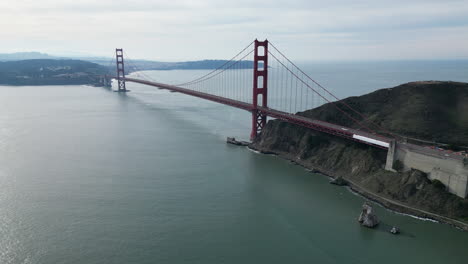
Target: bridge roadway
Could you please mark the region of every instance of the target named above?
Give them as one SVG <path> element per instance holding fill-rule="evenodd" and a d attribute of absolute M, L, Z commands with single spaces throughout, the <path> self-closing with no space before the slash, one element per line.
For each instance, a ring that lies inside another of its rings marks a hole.
<path fill-rule="evenodd" d="M 282 120 L 291 123 L 313 129 L 319 131 L 345 138 L 383 149 L 387 149 L 391 140 L 391 139 L 354 129 L 333 124 L 326 122 L 284 112 L 265 107 L 257 107 L 256 110 L 268 116 Z M 125 77 L 125 81 L 143 84 L 171 91 L 193 96 L 245 110 L 251 112 L 255 110 L 252 104 L 240 101 L 205 93 L 171 85 L 155 82 Z"/>

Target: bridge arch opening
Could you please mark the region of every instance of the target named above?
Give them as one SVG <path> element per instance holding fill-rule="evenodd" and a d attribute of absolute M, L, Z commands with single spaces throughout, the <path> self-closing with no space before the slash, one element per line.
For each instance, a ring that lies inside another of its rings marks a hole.
<path fill-rule="evenodd" d="M 265 56 L 265 47 L 263 46 L 258 46 L 257 49 L 257 55 L 260 56 Z"/>
<path fill-rule="evenodd" d="M 264 88 L 264 77 L 262 76 L 258 76 L 257 79 L 257 88 L 259 89 Z"/>
<path fill-rule="evenodd" d="M 263 61 L 259 61 L 261 62 L 258 62 L 257 66 L 257 70 L 259 71 L 263 71 L 265 69 L 264 65 L 265 65 Z"/>
<path fill-rule="evenodd" d="M 260 93 L 257 97 L 258 102 L 258 106 L 263 107 L 264 106 L 263 103 L 263 95 L 261 94 Z"/>

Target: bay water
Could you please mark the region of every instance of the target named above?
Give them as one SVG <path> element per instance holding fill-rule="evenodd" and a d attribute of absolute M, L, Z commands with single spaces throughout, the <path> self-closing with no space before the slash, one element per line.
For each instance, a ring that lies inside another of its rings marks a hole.
<path fill-rule="evenodd" d="M 245 148 L 225 144 L 227 135 L 247 140 L 249 134 L 250 113 L 179 94 L 127 82 L 130 93 L 116 93 L 106 88 L 79 86 L 0 87 L 0 263 L 291 263 L 468 263 L 468 233 L 447 225 L 395 213 L 375 205 L 376 212 L 383 223 L 380 228 L 374 230 L 360 227 L 357 220 L 364 199 L 344 188 L 330 185 L 327 177 L 312 173 L 275 156 L 258 154 Z M 358 95 L 410 81 L 425 80 L 448 80 L 468 82 L 468 61 L 410 61 L 404 62 L 302 63 L 304 69 L 340 97 Z M 207 71 L 152 71 L 145 74 L 162 82 L 186 81 Z M 402 235 L 391 235 L 386 228 L 393 225 L 401 227 Z"/>

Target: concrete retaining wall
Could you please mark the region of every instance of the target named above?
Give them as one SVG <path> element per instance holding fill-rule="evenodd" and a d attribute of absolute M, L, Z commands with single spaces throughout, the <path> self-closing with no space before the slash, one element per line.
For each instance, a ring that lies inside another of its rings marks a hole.
<path fill-rule="evenodd" d="M 448 191 L 461 197 L 466 198 L 468 194 L 468 163 L 462 157 L 458 157 L 438 151 L 427 149 L 416 145 L 391 142 L 387 156 L 386 169 L 393 171 L 393 164 L 396 159 L 402 162 L 404 167 L 404 171 L 409 170 L 412 168 L 422 171 L 428 174 L 428 178 L 432 180 L 436 179 L 440 181 L 447 187 Z"/>

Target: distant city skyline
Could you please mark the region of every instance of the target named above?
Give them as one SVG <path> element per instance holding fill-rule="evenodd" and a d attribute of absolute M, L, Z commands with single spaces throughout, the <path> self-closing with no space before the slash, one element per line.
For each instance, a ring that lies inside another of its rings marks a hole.
<path fill-rule="evenodd" d="M 97 56 L 112 57 L 115 47 L 121 47 L 134 59 L 169 61 L 212 59 L 227 59 L 256 38 L 263 40 L 267 38 L 281 48 L 290 57 L 296 60 L 390 60 L 413 59 L 468 59 L 468 1 L 450 0 L 445 1 L 425 0 L 404 1 L 400 0 L 384 1 L 357 0 L 352 2 L 341 0 L 320 1 L 304 0 L 261 0 L 253 2 L 243 0 L 228 2 L 209 0 L 192 1 L 104 0 L 97 2 L 93 0 L 72 1 L 68 0 L 49 0 L 37 1 L 18 0 L 0 3 L 1 46 L 0 53 L 24 52 L 35 51 L 62 56 Z"/>

